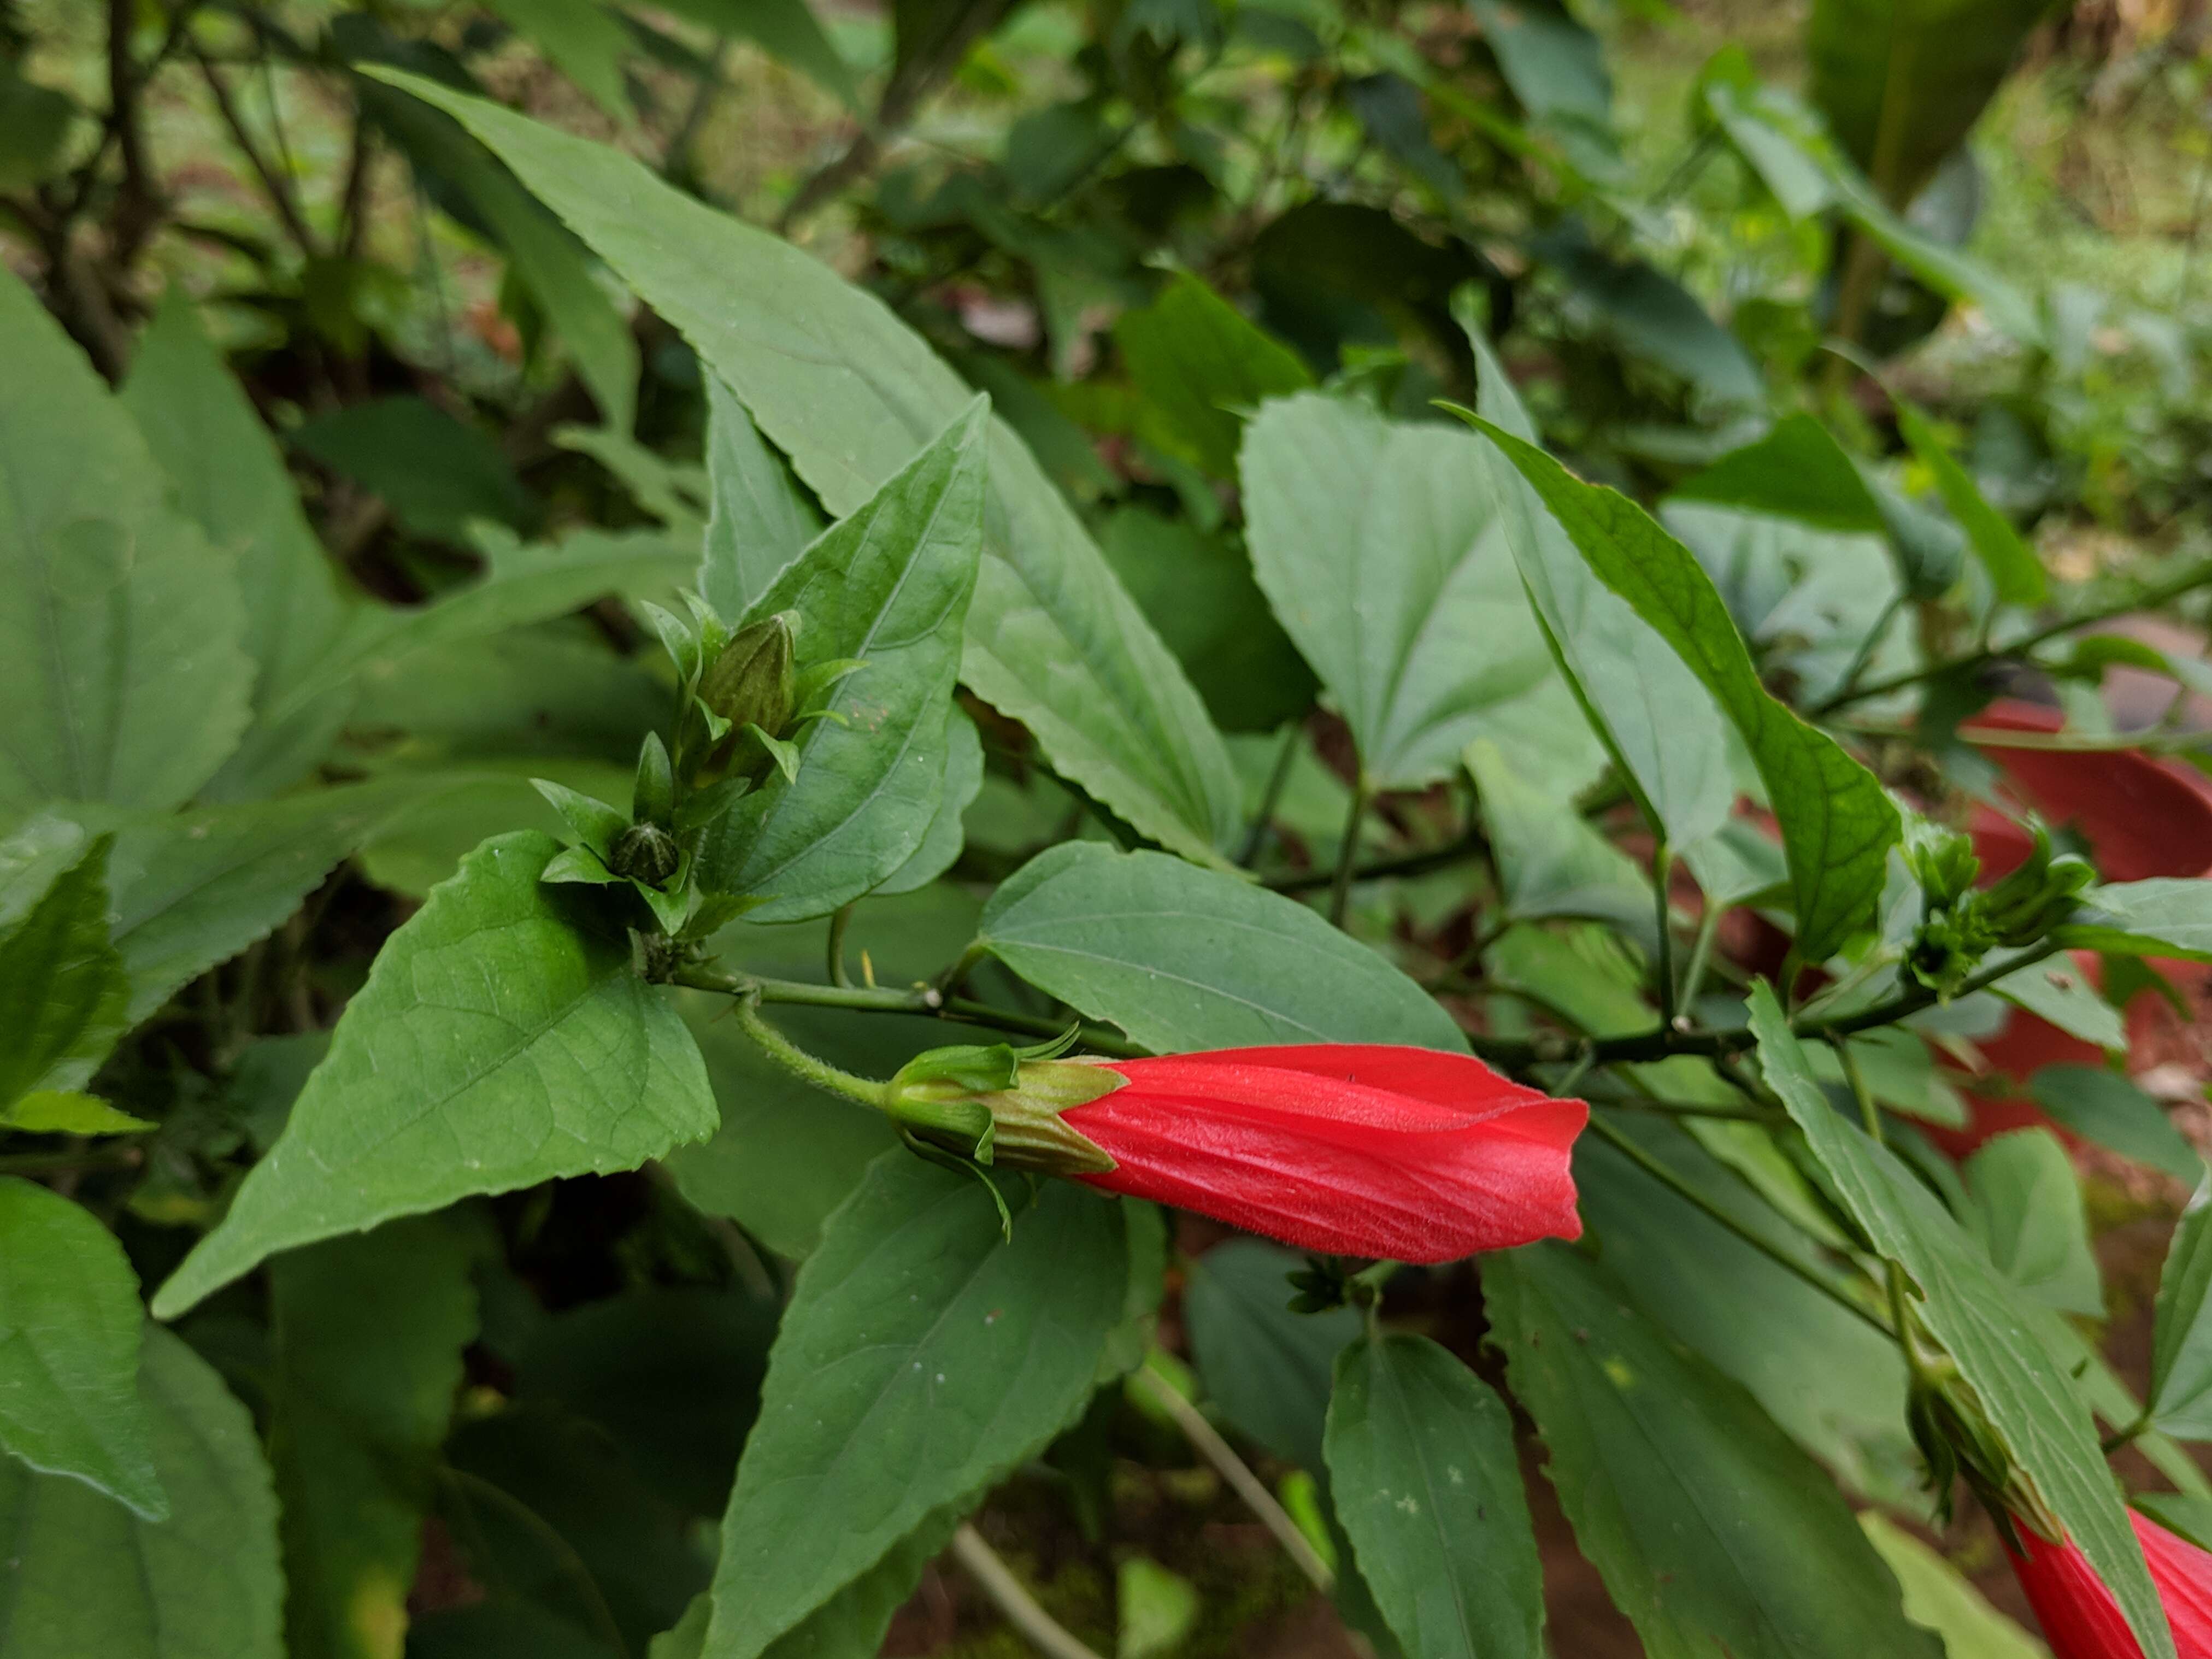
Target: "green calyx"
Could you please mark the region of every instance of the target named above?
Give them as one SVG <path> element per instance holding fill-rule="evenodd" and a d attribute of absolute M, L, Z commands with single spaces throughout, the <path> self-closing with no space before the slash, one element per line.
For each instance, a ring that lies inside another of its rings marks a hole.
<path fill-rule="evenodd" d="M 1123 1087 L 1126 1079 L 1099 1064 L 1057 1058 L 1068 1043 L 1063 1041 L 1021 1049 L 1008 1044 L 958 1046 L 929 1051 L 906 1064 L 883 1088 L 883 1108 L 910 1139 L 977 1164 L 1063 1175 L 1100 1173 L 1115 1168 L 1115 1159 L 1062 1119 L 1062 1113 Z"/>

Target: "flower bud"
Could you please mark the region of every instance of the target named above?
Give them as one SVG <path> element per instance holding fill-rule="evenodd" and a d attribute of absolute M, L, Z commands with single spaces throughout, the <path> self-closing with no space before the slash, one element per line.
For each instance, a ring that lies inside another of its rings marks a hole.
<path fill-rule="evenodd" d="M 796 678 L 793 655 L 795 613 L 783 611 L 746 627 L 734 635 L 704 672 L 697 691 L 701 702 L 734 730 L 755 724 L 772 736 L 782 737 L 796 710 Z"/>
<path fill-rule="evenodd" d="M 674 838 L 660 827 L 649 823 L 633 824 L 616 838 L 610 849 L 606 864 L 615 873 L 658 888 L 676 872 L 681 860 L 680 848 Z"/>
<path fill-rule="evenodd" d="M 1102 1174 L 1115 1168 L 1115 1160 L 1061 1117 L 1063 1113 L 1126 1085 L 1121 1076 L 1088 1062 L 1050 1059 L 1060 1044 L 1020 1049 L 1003 1044 L 955 1047 L 930 1051 L 908 1062 L 884 1086 L 885 1110 L 904 1131 L 919 1139 L 984 1164 L 1066 1176 Z"/>

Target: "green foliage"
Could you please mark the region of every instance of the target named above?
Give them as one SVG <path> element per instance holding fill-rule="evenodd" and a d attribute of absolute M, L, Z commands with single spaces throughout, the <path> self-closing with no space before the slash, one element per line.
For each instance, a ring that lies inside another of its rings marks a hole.
<path fill-rule="evenodd" d="M 188 1632 L 192 1650 L 251 1659 L 283 1659 L 276 1502 L 250 1418 L 213 1370 L 179 1338 L 156 1326 L 147 1330 L 138 1387 L 151 1443 L 153 1475 L 168 1498 L 168 1518 L 152 1522 L 70 1477 L 36 1474 L 11 1460 L 0 1460 L 0 1516 L 14 1542 L 3 1582 L 10 1651 L 32 1659 L 78 1659 L 91 1653 L 121 1659 L 167 1659 L 179 1650 L 169 1633 Z"/>
<path fill-rule="evenodd" d="M 468 1194 L 508 1190 L 560 1174 L 628 1167 L 713 1130 L 713 1104 L 697 1051 L 672 1007 L 653 997 L 632 969 L 628 941 L 589 905 L 539 881 L 556 848 L 544 836 L 520 832 L 484 843 L 398 934 L 347 1013 L 276 1146 L 249 1177 L 219 1229 L 203 1241 L 155 1299 L 158 1313 L 173 1317 L 275 1252 L 434 1208 Z"/>
<path fill-rule="evenodd" d="M 1408 1653 L 1440 1656 L 1537 1656 L 1543 1650 L 1540 1571 L 1516 1459 L 1510 1413 L 1498 1396 L 1446 1351 L 1424 1337 L 1363 1337 L 1339 1355 L 1327 1426 L 1327 1455 L 1338 1496 L 1337 1512 L 1353 1544 L 1364 1577 L 1398 1640 Z"/>
<path fill-rule="evenodd" d="M 1045 853 L 1000 886 L 981 918 L 979 943 L 1029 981 L 1095 1018 L 1113 1021 L 1146 1047 L 1162 1051 L 1279 1042 L 1369 1040 L 1462 1049 L 1465 1042 L 1449 1019 L 1401 972 L 1298 904 L 1219 873 L 1152 853 L 1119 854 L 1095 844 L 1074 843 Z"/>
<path fill-rule="evenodd" d="M 1860 1534 L 1847 1507 L 1743 1390 L 1638 1316 L 1601 1271 L 1560 1245 L 1546 1243 L 1501 1258 L 1485 1271 L 1486 1292 L 1513 1389 L 1540 1425 L 1552 1460 L 1547 1471 L 1581 1546 L 1652 1654 L 1770 1656 L 1936 1654 L 1940 1644 L 1904 1620 L 1895 1583 Z M 1802 1564 L 1816 1559 L 1822 1571 L 1808 1578 Z"/>
<path fill-rule="evenodd" d="M 1119 1206 L 1059 1182 L 1046 1187 L 1006 1238 L 992 1199 L 970 1181 L 897 1155 L 886 1155 L 832 1219 L 801 1273 L 769 1362 L 758 1428 L 749 1442 L 725 1521 L 714 1616 L 703 1651 L 716 1656 L 759 1655 L 945 1508 L 971 1501 L 1071 1422 L 1088 1398 L 1103 1343 L 1123 1316 L 1132 1267 Z"/>
<path fill-rule="evenodd" d="M 1972 1504 L 2079 1542 L 2154 1652 L 2162 1629 L 2122 1502 L 2211 1538 L 2188 1440 L 2210 1436 L 2203 1202 L 2180 1214 L 2144 1375 L 2095 1322 L 2135 1299 L 2098 1235 L 2204 1182 L 2138 1016 L 2212 958 L 2198 769 L 2205 331 L 2190 307 L 2187 42 L 2054 30 L 2014 96 L 1993 97 L 2039 8 L 1832 0 L 1720 49 L 1712 21 L 1530 0 L 1461 9 L 1148 0 L 1097 5 L 484 0 L 430 9 L 13 8 L 0 25 L 0 1649 L 100 1659 L 862 1659 L 896 1642 L 1143 1656 L 1241 1650 L 1332 1615 L 1381 1656 L 1539 1652 L 1550 1584 L 1601 1583 L 1656 1656 L 2031 1653 L 1954 1565 L 1897 1528 Z M 1355 1241 L 1398 1178 L 1427 1206 L 1544 1213 L 1555 1241 L 1422 1269 L 1231 1237 L 1256 1190 Z M 2056 155 L 2159 232 L 2021 227 Z M 1546 1468 L 1573 1534 L 1532 1525 L 1522 1468 Z M 1334 1044 L 1268 1071 L 1206 1050 Z M 2059 1129 L 2143 1166 L 2115 1185 Z M 2063 1033 L 2103 1064 L 2022 1066 Z M 2140 1494 L 2128 1443 L 2179 1490 Z"/>
<path fill-rule="evenodd" d="M 46 1476 L 70 1476 L 119 1501 L 150 1523 L 170 1519 L 170 1505 L 158 1474 L 138 1389 L 142 1315 L 135 1276 L 112 1237 L 83 1209 L 44 1188 L 14 1177 L 0 1177 L 0 1448 Z"/>

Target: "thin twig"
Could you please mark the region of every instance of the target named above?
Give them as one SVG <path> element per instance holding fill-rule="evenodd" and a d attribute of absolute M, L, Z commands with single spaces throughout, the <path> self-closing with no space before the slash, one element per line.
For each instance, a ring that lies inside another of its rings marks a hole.
<path fill-rule="evenodd" d="M 1101 1659 L 1097 1653 L 1064 1628 L 1041 1606 L 972 1525 L 963 1523 L 954 1535 L 951 1553 L 1016 1631 L 1048 1659 Z"/>
<path fill-rule="evenodd" d="M 1214 1468 L 1273 1535 L 1307 1577 L 1325 1594 L 1334 1589 L 1334 1574 L 1279 1503 L 1195 1406 L 1146 1367 L 1139 1367 L 1128 1380 L 1173 1420 L 1205 1461 Z"/>
<path fill-rule="evenodd" d="M 1370 796 L 1364 777 L 1354 786 L 1330 886 L 1328 917 L 1333 925 L 1340 928 L 1344 925 L 1362 824 Z"/>
<path fill-rule="evenodd" d="M 267 194 L 278 216 L 304 258 L 318 258 L 317 246 L 292 193 L 289 182 L 260 151 L 216 66 L 196 46 L 192 52 L 225 125 Z"/>
<path fill-rule="evenodd" d="M 1376 860 L 1353 869 L 1351 878 L 1356 883 L 1393 878 L 1413 877 L 1426 874 L 1487 851 L 1488 842 L 1479 831 L 1471 830 L 1462 837 L 1444 846 Z M 1334 867 L 1297 872 L 1267 878 L 1264 884 L 1276 891 L 1293 894 L 1330 885 L 1334 878 Z"/>

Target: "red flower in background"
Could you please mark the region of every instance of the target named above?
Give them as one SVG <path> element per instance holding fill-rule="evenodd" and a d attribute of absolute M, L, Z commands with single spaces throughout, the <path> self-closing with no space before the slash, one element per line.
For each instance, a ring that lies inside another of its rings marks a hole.
<path fill-rule="evenodd" d="M 2023 1527 L 2019 1529 L 2027 1553 L 2011 1556 L 2013 1565 L 2057 1659 L 2142 1659 L 2142 1650 L 2110 1593 L 2075 1545 L 2047 1543 Z M 2212 1659 L 2212 1554 L 2131 1510 L 2130 1515 L 2172 1629 L 2179 1659 Z"/>
<path fill-rule="evenodd" d="M 1097 1063 L 1128 1079 L 1125 1086 L 1062 1112 L 1062 1121 L 1115 1159 L 1114 1170 L 1079 1176 L 1104 1189 L 1183 1207 L 1306 1249 L 1420 1263 L 1448 1261 L 1548 1237 L 1580 1236 L 1570 1150 L 1588 1117 L 1583 1102 L 1556 1099 L 1504 1079 L 1473 1058 L 1404 1046 L 1322 1044 L 1259 1048 Z"/>

